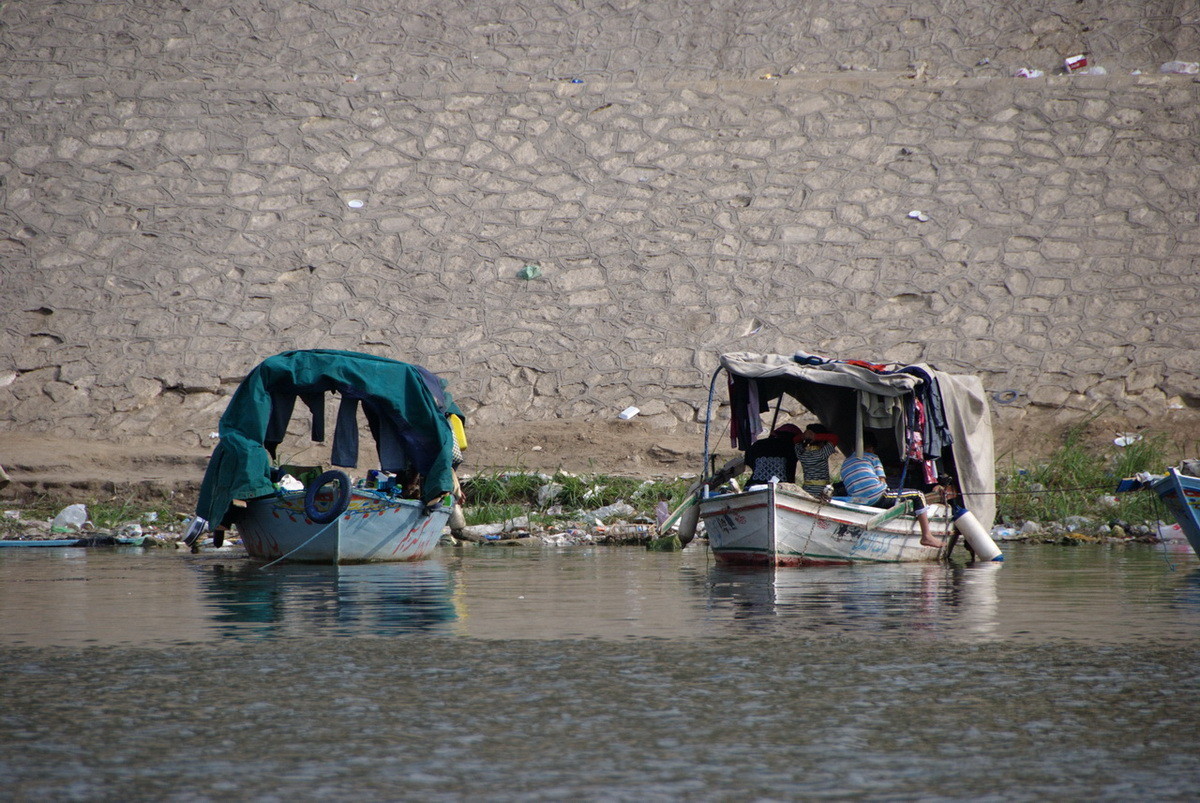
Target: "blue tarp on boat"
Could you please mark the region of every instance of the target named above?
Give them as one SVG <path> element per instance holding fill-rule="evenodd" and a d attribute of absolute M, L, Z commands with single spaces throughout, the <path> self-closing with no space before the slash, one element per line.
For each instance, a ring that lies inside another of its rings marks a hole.
<path fill-rule="evenodd" d="M 269 495 L 276 490 L 271 478 L 272 449 L 281 441 L 297 397 L 314 411 L 313 434 L 323 441 L 324 429 L 323 406 L 326 391 L 342 395 L 333 459 L 334 465 L 353 466 L 357 458 L 355 411 L 360 403 L 375 437 L 382 470 L 389 471 L 416 470 L 423 477 L 422 498 L 426 503 L 452 491 L 453 434 L 446 415 L 462 413 L 435 375 L 419 366 L 369 354 L 335 350 L 295 350 L 269 357 L 252 370 L 237 388 L 219 422 L 220 440 L 209 462 L 199 494 L 197 515 L 216 526 L 223 522 L 233 499 L 247 500 Z"/>

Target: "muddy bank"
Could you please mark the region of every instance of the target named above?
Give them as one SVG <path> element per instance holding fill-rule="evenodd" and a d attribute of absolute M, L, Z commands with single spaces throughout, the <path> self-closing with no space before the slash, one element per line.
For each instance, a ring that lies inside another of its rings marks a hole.
<path fill-rule="evenodd" d="M 170 441 L 128 438 L 119 442 L 62 438 L 40 433 L 5 433 L 0 442 L 0 462 L 12 480 L 0 493 L 0 504 L 28 503 L 45 496 L 65 503 L 90 499 L 167 500 L 171 506 L 190 513 L 211 449 L 173 445 Z M 703 460 L 703 429 L 661 429 L 636 418 L 632 420 L 523 422 L 471 428 L 463 474 L 483 474 L 512 470 L 550 473 L 560 471 L 653 479 L 672 478 L 700 472 Z M 1200 454 L 1200 411 L 1183 410 L 1165 418 L 1086 417 L 1049 412 L 1041 416 L 1008 420 L 1001 414 L 994 423 L 997 475 L 1044 460 L 1059 447 L 1068 428 L 1084 426 L 1086 440 L 1099 448 L 1124 431 L 1166 435 L 1168 458 L 1175 461 Z M 311 445 L 288 450 L 288 462 L 317 464 L 328 461 L 328 446 Z M 711 436 L 711 449 L 720 462 L 735 455 L 722 426 Z"/>

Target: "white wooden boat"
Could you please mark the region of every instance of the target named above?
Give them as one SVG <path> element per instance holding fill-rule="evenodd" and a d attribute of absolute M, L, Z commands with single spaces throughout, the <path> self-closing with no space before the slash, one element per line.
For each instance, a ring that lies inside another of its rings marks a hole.
<path fill-rule="evenodd" d="M 341 564 L 374 561 L 412 561 L 427 558 L 438 544 L 452 508 L 443 504 L 428 511 L 420 501 L 398 498 L 372 489 L 356 488 L 351 491 L 346 510 L 329 523 L 314 522 L 305 511 L 305 492 L 300 491 L 252 500 L 231 519 L 249 555 L 259 559 L 331 564 Z"/>
<path fill-rule="evenodd" d="M 715 495 L 699 501 L 700 513 L 712 552 L 718 560 L 729 564 L 784 566 L 839 565 L 855 563 L 885 563 L 939 560 L 943 550 L 920 545 L 921 533 L 916 520 L 910 515 L 900 515 L 878 522 L 889 515 L 887 511 L 846 502 L 823 501 L 788 483 L 774 483 L 750 488 L 746 492 Z M 933 535 L 944 540 L 951 538 L 955 532 L 948 506 L 930 505 L 930 528 Z"/>
<path fill-rule="evenodd" d="M 921 451 L 940 474 L 948 475 L 960 493 L 955 507 L 934 503 L 928 507 L 929 534 L 946 545 L 940 548 L 921 545 L 921 526 L 906 502 L 889 509 L 855 504 L 843 498 L 821 499 L 788 482 L 776 482 L 740 490 L 723 471 L 703 477 L 694 503 L 715 558 L 721 562 L 781 566 L 934 561 L 948 556 L 962 534 L 973 557 L 987 562 L 1004 560 L 987 529 L 995 514 L 993 449 L 990 410 L 978 377 L 948 374 L 926 365 L 899 366 L 891 370 L 854 361 L 831 360 L 800 352 L 793 356 L 725 353 L 711 383 L 705 439 L 705 467 L 710 466 L 709 428 L 718 373 L 729 375 L 731 430 L 743 451 L 753 438 L 748 434 L 774 401 L 776 419 L 784 396 L 792 398 L 840 438 L 844 454 L 862 450 L 865 410 L 894 408 L 894 425 L 882 426 L 873 421 L 873 431 L 884 436 L 902 427 L 908 436 L 908 416 L 916 405 L 925 410 L 935 407 L 940 426 L 936 459 Z M 880 450 L 884 465 L 902 463 L 898 442 Z"/>

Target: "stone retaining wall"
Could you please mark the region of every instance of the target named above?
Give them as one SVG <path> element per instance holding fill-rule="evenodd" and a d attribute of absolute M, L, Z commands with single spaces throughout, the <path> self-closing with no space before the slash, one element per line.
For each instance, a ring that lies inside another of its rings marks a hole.
<path fill-rule="evenodd" d="M 503 4 L 481 10 L 465 2 L 401 15 L 386 3 L 264 3 L 238 15 L 213 2 L 145 9 L 122 3 L 30 2 L 0 10 L 0 188 L 0 428 L 106 438 L 155 437 L 204 444 L 233 385 L 261 358 L 285 349 L 333 346 L 417 361 L 445 375 L 474 421 L 610 418 L 630 403 L 660 427 L 696 422 L 719 350 L 806 351 L 978 371 L 1011 414 L 1105 406 L 1145 414 L 1200 405 L 1196 260 L 1200 253 L 1200 85 L 1191 76 L 1157 75 L 1156 64 L 1175 57 L 1198 61 L 1196 16 L 1187 3 L 1046 3 L 1016 12 L 1004 4 L 908 2 L 891 4 L 715 3 Z M 1011 79 L 1014 65 L 1053 69 L 1065 52 L 1098 48 L 1109 75 Z M 1105 19 L 1087 32 L 1083 18 L 1103 7 Z"/>
<path fill-rule="evenodd" d="M 309 0 L 303 3 L 274 0 L 243 4 L 215 0 L 145 3 L 86 0 L 22 0 L 0 8 L 0 52 L 5 76 L 60 79 L 91 78 L 166 81 L 288 80 L 332 84 L 352 77 L 391 84 L 411 80 L 459 83 L 500 80 L 535 81 L 569 78 L 651 83 L 854 70 L 900 71 L 919 68 L 936 77 L 1009 76 L 1018 66 L 1053 70 L 1069 55 L 1085 53 L 1112 72 L 1150 69 L 1200 49 L 1200 20 L 1194 0 L 896 0 L 494 0 Z"/>

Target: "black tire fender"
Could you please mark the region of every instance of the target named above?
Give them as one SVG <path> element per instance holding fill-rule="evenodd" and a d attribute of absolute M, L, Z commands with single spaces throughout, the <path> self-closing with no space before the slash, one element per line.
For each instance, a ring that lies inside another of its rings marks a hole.
<path fill-rule="evenodd" d="M 331 470 L 323 473 L 307 488 L 304 503 L 305 515 L 313 522 L 319 524 L 327 524 L 337 519 L 348 508 L 351 486 L 350 477 L 343 471 Z M 332 483 L 336 483 L 337 487 L 332 505 L 326 511 L 320 511 L 316 506 L 316 498 L 323 487 Z"/>

